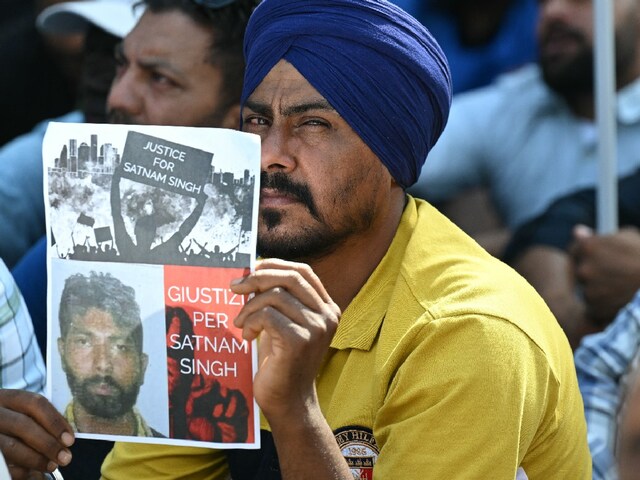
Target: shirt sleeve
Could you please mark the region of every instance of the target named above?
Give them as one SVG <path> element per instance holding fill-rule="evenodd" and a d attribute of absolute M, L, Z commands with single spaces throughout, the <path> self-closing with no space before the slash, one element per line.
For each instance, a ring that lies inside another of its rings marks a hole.
<path fill-rule="evenodd" d="M 619 313 L 615 319 L 604 331 L 584 337 L 575 354 L 575 361 L 580 389 L 583 399 L 588 431 L 588 439 L 593 461 L 593 480 L 617 480 L 614 451 L 617 426 L 617 416 L 624 392 L 622 379 L 640 348 L 640 291 L 632 301 Z"/>
<path fill-rule="evenodd" d="M 507 263 L 513 262 L 528 249 L 535 246 L 542 246 L 553 247 L 564 251 L 568 249 L 573 239 L 573 229 L 575 225 L 580 224 L 593 227 L 595 223 L 595 191 L 591 189 L 584 189 L 557 200 L 541 215 L 523 225 L 516 230 L 505 251 L 503 258 Z"/>
<path fill-rule="evenodd" d="M 22 296 L 4 262 L 0 259 L 0 388 L 15 389 L 23 389 L 43 394 L 46 373 L 42 356 L 35 337 L 32 323 Z"/>
<path fill-rule="evenodd" d="M 590 477 L 590 465 L 586 443 L 586 429 L 571 354 L 567 347 L 566 377 L 557 377 L 542 350 L 525 334 L 510 322 L 496 318 L 467 315 L 458 318 L 433 321 L 421 334 L 422 340 L 399 368 L 374 425 L 378 442 L 382 447 L 375 468 L 375 476 L 381 478 L 482 478 L 513 480 L 521 467 L 529 478 L 561 479 L 570 478 L 585 480 Z M 583 434 L 584 442 L 576 441 Z"/>
<path fill-rule="evenodd" d="M 45 212 L 43 194 L 43 173 L 42 144 L 46 129 L 50 120 L 45 120 L 37 125 L 30 131 L 3 145 L 0 149 L 0 168 L 2 172 L 0 176 L 0 223 L 2 230 L 0 237 L 0 256 L 11 269 L 27 250 L 32 245 L 45 233 Z M 84 118 L 81 112 L 75 111 L 53 120 L 60 122 L 83 122 Z"/>
<path fill-rule="evenodd" d="M 45 222 L 42 180 L 42 141 L 46 127 L 42 125 L 30 132 L 18 137 L 0 148 L 0 167 L 2 171 L 0 178 L 0 223 L 3 227 L 3 231 L 0 237 L 0 256 L 11 269 L 29 247 L 39 239 L 45 232 Z"/>

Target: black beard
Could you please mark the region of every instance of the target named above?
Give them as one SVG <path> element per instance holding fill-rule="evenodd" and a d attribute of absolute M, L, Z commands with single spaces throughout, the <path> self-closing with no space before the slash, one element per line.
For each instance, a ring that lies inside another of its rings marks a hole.
<path fill-rule="evenodd" d="M 540 40 L 540 57 L 539 61 L 545 83 L 553 90 L 562 96 L 573 96 L 577 94 L 592 93 L 594 86 L 594 69 L 593 48 L 581 32 L 563 24 L 557 23 L 550 26 L 545 34 Z M 548 38 L 559 35 L 571 39 L 580 46 L 579 50 L 573 58 L 557 61 L 552 58 L 546 58 L 544 52 L 545 43 Z"/>
<path fill-rule="evenodd" d="M 267 187 L 286 194 L 297 199 L 306 206 L 311 216 L 316 222 L 306 225 L 289 225 L 289 233 L 278 233 L 279 226 L 286 222 L 287 212 L 276 209 L 263 208 L 260 210 L 259 229 L 257 243 L 258 254 L 266 258 L 280 258 L 286 260 L 308 262 L 321 258 L 333 252 L 343 244 L 348 238 L 358 232 L 366 231 L 373 223 L 375 216 L 375 210 L 373 205 L 365 206 L 357 217 L 328 219 L 318 210 L 310 191 L 306 185 L 293 183 L 286 174 L 280 172 L 273 174 L 261 174 L 261 187 Z M 356 194 L 353 186 L 347 186 L 334 202 L 339 209 L 342 201 L 347 201 L 350 196 Z"/>
<path fill-rule="evenodd" d="M 336 249 L 343 239 L 350 232 L 339 235 L 328 229 L 307 230 L 300 229 L 295 236 L 282 236 L 268 240 L 264 235 L 258 235 L 257 246 L 258 254 L 265 258 L 278 258 L 291 261 L 307 261 L 322 257 Z M 283 215 L 280 211 L 266 210 L 261 213 L 261 219 L 269 232 L 282 223 Z"/>
<path fill-rule="evenodd" d="M 306 232 L 302 230 L 294 237 L 281 237 L 271 240 L 265 239 L 265 236 L 258 235 L 257 246 L 258 253 L 263 257 L 278 258 L 289 260 L 300 260 L 312 258 L 319 256 L 334 248 L 335 240 L 331 232 L 323 231 Z M 313 218 L 322 223 L 321 219 L 311 193 L 307 185 L 293 182 L 287 174 L 281 172 L 271 173 L 261 172 L 261 188 L 269 188 L 293 198 L 297 200 L 305 206 Z M 274 209 L 264 209 L 260 214 L 260 218 L 269 233 L 277 228 L 283 221 L 283 213 Z"/>
<path fill-rule="evenodd" d="M 94 376 L 80 382 L 75 376 L 67 371 L 67 378 L 70 389 L 75 400 L 90 414 L 97 417 L 108 419 L 115 419 L 131 411 L 137 400 L 141 384 L 132 385 L 128 390 L 119 385 L 111 376 Z M 90 393 L 91 387 L 104 382 L 117 391 L 116 395 L 110 397 L 100 396 Z"/>
<path fill-rule="evenodd" d="M 580 32 L 565 26 L 557 25 L 553 31 L 572 37 L 581 45 L 580 51 L 574 58 L 569 60 L 562 65 L 554 65 L 552 61 L 544 58 L 542 44 L 541 49 L 540 65 L 545 83 L 553 90 L 562 96 L 567 98 L 578 95 L 593 95 L 595 88 L 595 70 L 594 49 Z M 615 34 L 615 70 L 617 86 L 625 85 L 629 80 L 630 74 L 633 70 L 637 53 L 638 33 L 636 29 L 633 16 L 628 16 L 624 24 L 619 27 Z M 543 37 L 541 44 L 545 43 Z M 551 35 L 548 31 L 546 35 Z"/>
<path fill-rule="evenodd" d="M 548 67 L 542 59 L 541 64 L 543 79 L 550 89 L 564 97 L 570 97 L 579 94 L 591 94 L 594 89 L 594 63 L 591 51 L 585 51 L 568 63 L 559 69 Z"/>

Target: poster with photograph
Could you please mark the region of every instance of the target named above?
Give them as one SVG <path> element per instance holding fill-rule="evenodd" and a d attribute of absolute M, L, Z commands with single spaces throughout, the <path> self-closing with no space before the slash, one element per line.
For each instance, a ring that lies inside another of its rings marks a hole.
<path fill-rule="evenodd" d="M 260 166 L 260 141 L 258 136 L 232 130 L 209 128 L 50 123 L 43 143 L 44 181 L 48 234 L 48 397 L 71 424 L 78 437 L 111 440 L 221 448 L 259 448 L 259 412 L 253 396 L 252 383 L 257 364 L 256 342 L 246 342 L 232 321 L 248 299 L 229 290 L 230 282 L 253 270 L 255 259 Z"/>

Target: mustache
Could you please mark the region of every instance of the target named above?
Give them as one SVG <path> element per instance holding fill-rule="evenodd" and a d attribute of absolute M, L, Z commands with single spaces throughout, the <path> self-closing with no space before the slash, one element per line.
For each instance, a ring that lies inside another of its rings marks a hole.
<path fill-rule="evenodd" d="M 306 206 L 309 211 L 314 217 L 319 218 L 318 212 L 310 190 L 306 184 L 295 182 L 286 174 L 282 172 L 268 173 L 263 171 L 260 176 L 261 188 L 267 188 L 278 192 L 284 194 L 297 200 Z"/>
<path fill-rule="evenodd" d="M 87 379 L 83 382 L 86 387 L 103 384 L 103 383 L 116 390 L 120 392 L 122 391 L 122 388 L 118 382 L 111 376 L 92 376 Z"/>

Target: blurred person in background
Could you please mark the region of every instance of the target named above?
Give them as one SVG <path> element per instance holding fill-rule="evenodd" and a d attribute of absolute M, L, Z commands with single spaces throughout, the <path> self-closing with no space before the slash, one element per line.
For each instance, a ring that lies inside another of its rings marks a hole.
<path fill-rule="evenodd" d="M 34 243 L 45 234 L 44 205 L 42 182 L 42 140 L 49 121 L 68 122 L 85 122 L 100 123 L 106 121 L 106 98 L 115 73 L 114 46 L 135 24 L 139 15 L 133 7 L 134 0 L 88 0 L 80 2 L 69 2 L 55 5 L 43 11 L 38 18 L 39 29 L 59 35 L 82 35 L 85 42 L 83 53 L 78 109 L 65 111 L 63 116 L 41 122 L 29 132 L 14 139 L 0 148 L 0 168 L 3 172 L 0 178 L 0 222 L 3 226 L 3 234 L 0 238 L 0 256 L 9 268 L 13 268 L 17 262 Z"/>
<path fill-rule="evenodd" d="M 194 0 L 146 0 L 146 7 L 138 24 L 117 47 L 113 83 L 107 94 L 107 110 L 111 121 L 122 123 L 185 125 L 238 128 L 240 113 L 239 103 L 244 69 L 242 42 L 246 23 L 258 0 L 238 0 L 226 3 L 219 8 L 206 6 Z M 77 439 L 70 449 L 73 437 L 65 437 L 62 457 L 57 457 L 66 480 L 98 478 L 101 460 L 111 447 L 111 442 Z M 27 253 L 13 271 L 29 291 L 32 305 L 46 306 L 46 238 L 41 238 Z M 36 441 L 21 430 L 11 434 L 21 447 Z M 28 467 L 42 471 L 47 468 L 47 462 L 41 454 Z M 40 334 L 46 345 L 46 309 L 42 312 Z M 21 401 L 14 403 L 14 411 L 22 412 L 30 402 L 23 396 Z M 0 397 L 19 395 L 14 391 L 0 391 Z M 32 421 L 32 416 L 21 413 L 18 417 L 23 421 Z M 38 181 L 41 182 L 42 161 L 38 158 L 40 171 Z M 72 452 L 78 461 L 70 461 Z M 40 150 L 44 127 L 38 145 Z M 96 4 L 106 0 L 95 0 Z M 15 182 L 24 180 L 16 177 Z"/>
<path fill-rule="evenodd" d="M 543 214 L 524 224 L 516 230 L 505 252 L 504 259 L 523 275 L 540 293 L 552 310 L 575 348 L 583 335 L 599 331 L 606 327 L 620 310 L 630 301 L 640 286 L 640 169 L 631 175 L 623 177 L 618 181 L 618 212 L 619 230 L 603 235 L 596 234 L 596 187 L 579 190 L 555 201 Z"/>
<path fill-rule="evenodd" d="M 419 181 L 409 192 L 435 203 L 456 223 L 469 233 L 494 255 L 501 256 L 513 230 L 542 212 L 556 199 L 577 189 L 594 186 L 597 176 L 597 133 L 594 117 L 593 7 L 591 1 L 543 0 L 538 3 L 537 40 L 539 54 L 537 63 L 500 76 L 489 86 L 455 96 L 448 124 L 441 138 L 429 155 Z M 640 5 L 636 0 L 619 0 L 614 3 L 617 87 L 618 174 L 623 177 L 640 167 L 640 108 L 637 100 L 640 90 Z M 489 201 L 484 204 L 466 194 L 481 190 Z"/>
<path fill-rule="evenodd" d="M 538 0 L 486 0 L 481 2 L 474 0 L 393 0 L 424 24 L 438 40 L 448 60 L 452 74 L 453 90 L 454 94 L 488 85 L 500 74 L 516 69 L 535 60 L 537 49 L 535 35 L 536 18 L 538 10 Z"/>
<path fill-rule="evenodd" d="M 83 42 L 82 34 L 71 36 L 61 36 L 45 34 L 36 28 L 36 19 L 39 13 L 50 5 L 61 2 L 61 0 L 5 0 L 0 7 L 0 63 L 5 66 L 0 74 L 0 146 L 17 136 L 30 130 L 40 121 L 67 113 L 76 107 Z"/>

